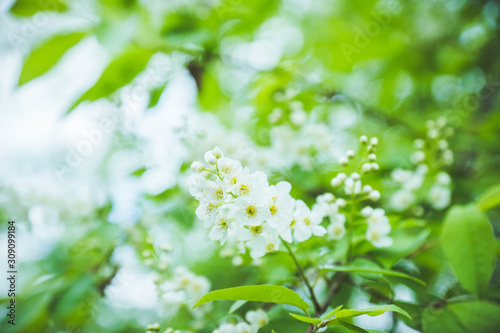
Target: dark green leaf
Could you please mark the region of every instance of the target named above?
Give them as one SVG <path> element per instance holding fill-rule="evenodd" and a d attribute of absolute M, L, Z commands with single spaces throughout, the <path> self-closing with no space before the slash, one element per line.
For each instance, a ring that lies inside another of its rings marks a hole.
<path fill-rule="evenodd" d="M 456 206 L 451 209 L 446 216 L 441 237 L 442 237 L 442 244 L 446 257 L 451 264 L 461 284 L 476 295 L 480 295 L 485 289 L 490 279 L 494 269 L 495 247 L 495 241 L 492 228 L 484 213 L 474 204 L 466 206 Z"/>
<path fill-rule="evenodd" d="M 466 302 L 449 303 L 448 309 L 454 313 L 460 320 L 464 326 L 468 328 L 472 332 L 494 332 L 500 328 L 500 306 L 496 304 L 484 301 L 470 301 Z"/>

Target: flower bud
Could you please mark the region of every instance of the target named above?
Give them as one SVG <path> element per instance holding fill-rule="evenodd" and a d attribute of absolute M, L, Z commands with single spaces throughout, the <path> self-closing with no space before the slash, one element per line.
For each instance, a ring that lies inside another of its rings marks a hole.
<path fill-rule="evenodd" d="M 201 162 L 196 161 L 191 164 L 191 168 L 193 172 L 198 173 L 199 173 L 206 169 L 205 168 Z"/>
<path fill-rule="evenodd" d="M 419 138 L 420 139 L 415 139 L 413 143 L 413 147 L 416 149 L 421 149 L 423 148 L 425 143 L 424 140 Z"/>
<path fill-rule="evenodd" d="M 342 166 L 347 166 L 348 164 L 348 159 L 345 157 L 341 157 L 338 159 L 338 163 Z"/>
<path fill-rule="evenodd" d="M 346 153 L 347 158 L 352 159 L 355 157 L 355 152 L 352 150 L 348 150 Z"/>
<path fill-rule="evenodd" d="M 342 208 L 346 206 L 346 201 L 344 199 L 340 198 L 338 198 L 335 202 L 338 207 Z"/>
<path fill-rule="evenodd" d="M 377 158 L 375 154 L 371 153 L 373 154 L 369 154 L 368 156 L 368 160 L 372 162 L 376 160 L 376 158 Z"/>
<path fill-rule="evenodd" d="M 360 179 L 360 175 L 356 172 L 355 172 L 351 174 L 350 178 L 352 178 L 354 180 L 358 180 Z"/>
<path fill-rule="evenodd" d="M 364 163 L 362 166 L 362 171 L 366 173 L 366 172 L 370 172 L 371 170 L 371 163 Z"/>
<path fill-rule="evenodd" d="M 359 140 L 361 144 L 367 144 L 368 140 L 367 136 L 363 135 L 364 136 L 361 136 Z"/>
<path fill-rule="evenodd" d="M 223 157 L 223 153 L 222 152 L 218 146 L 216 146 L 212 151 L 212 155 L 214 155 L 217 159 L 221 159 L 219 158 Z"/>
<path fill-rule="evenodd" d="M 372 137 L 370 140 L 370 145 L 375 146 L 377 146 L 379 142 L 378 138 L 376 137 Z"/>
<path fill-rule="evenodd" d="M 346 174 L 342 172 L 343 173 L 339 173 L 336 177 L 342 181 L 344 181 L 347 177 L 347 175 Z"/>
<path fill-rule="evenodd" d="M 371 186 L 370 185 L 367 185 L 363 186 L 363 192 L 368 193 L 369 193 L 373 190 Z"/>
<path fill-rule="evenodd" d="M 370 192 L 369 197 L 372 201 L 376 201 L 380 199 L 381 195 L 379 191 L 375 190 L 374 190 Z"/>
<path fill-rule="evenodd" d="M 379 169 L 379 164 L 377 163 L 371 163 L 371 167 L 372 171 L 378 171 Z"/>
<path fill-rule="evenodd" d="M 342 182 L 338 177 L 334 177 L 333 179 L 332 177 L 331 184 L 333 187 L 337 187 L 341 185 L 342 183 Z"/>

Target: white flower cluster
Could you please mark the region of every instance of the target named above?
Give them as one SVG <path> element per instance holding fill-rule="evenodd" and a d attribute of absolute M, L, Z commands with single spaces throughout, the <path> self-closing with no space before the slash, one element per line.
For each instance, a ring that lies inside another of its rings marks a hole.
<path fill-rule="evenodd" d="M 446 126 L 446 120 L 443 116 L 434 121 L 430 120 L 426 123 L 427 130 L 426 139 L 416 139 L 413 145 L 416 150 L 412 156 L 412 162 L 417 165 L 415 171 L 401 169 L 399 168 L 394 170 L 391 175 L 392 180 L 399 184 L 400 188 L 392 195 L 389 203 L 392 209 L 399 212 L 407 211 L 412 206 L 417 215 L 423 214 L 423 208 L 417 204 L 422 191 L 427 202 L 436 210 L 441 210 L 445 208 L 450 204 L 451 198 L 451 177 L 445 171 L 439 171 L 440 167 L 452 164 L 454 159 L 453 153 L 449 148 L 447 139 L 453 134 L 453 129 Z M 426 181 L 432 185 L 426 186 Z"/>
<path fill-rule="evenodd" d="M 258 171 L 251 173 L 248 168 L 242 168 L 241 163 L 237 160 L 224 157 L 222 151 L 217 147 L 206 153 L 204 157 L 207 166 L 200 162 L 194 162 L 191 167 L 195 174 L 188 179 L 190 192 L 200 203 L 196 211 L 197 216 L 205 222 L 205 227 L 210 228 L 209 237 L 213 240 L 219 240 L 222 245 L 227 241 L 237 246 L 243 254 L 248 247 L 251 257 L 255 259 L 263 256 L 267 253 L 277 251 L 279 247 L 280 237 L 290 243 L 294 239 L 299 242 L 305 241 L 313 235 L 322 236 L 327 232 L 320 224 L 323 216 L 314 210 L 311 211 L 303 201 L 293 199 L 290 195 L 291 185 L 287 182 L 281 182 L 275 185 L 269 185 L 266 174 Z"/>
<path fill-rule="evenodd" d="M 336 188 L 342 187 L 347 199 L 339 198 L 335 199 L 333 195 L 328 193 L 317 198 L 318 204 L 325 215 L 329 217 L 331 223 L 328 227 L 328 233 L 334 239 L 338 240 L 344 237 L 346 233 L 345 224 L 347 219 L 346 215 L 346 211 L 352 212 L 352 206 L 360 202 L 367 200 L 375 201 L 379 200 L 381 195 L 379 191 L 375 190 L 369 185 L 363 185 L 361 179 L 364 174 L 379 171 L 379 166 L 376 162 L 377 157 L 375 153 L 378 144 L 378 140 L 375 136 L 369 140 L 366 136 L 360 136 L 360 142 L 363 148 L 358 160 L 358 166 L 355 171 L 348 175 L 343 172 L 336 175 L 331 181 L 331 185 Z M 392 229 L 384 210 L 380 208 L 373 209 L 371 206 L 365 206 L 361 212 L 367 224 L 366 239 L 377 247 L 386 247 L 392 245 L 392 239 L 388 235 Z M 350 166 L 350 162 L 355 160 L 357 156 L 354 151 L 348 150 L 345 155 L 339 159 L 339 164 L 346 168 Z M 345 209 L 348 204 L 350 209 Z"/>
<path fill-rule="evenodd" d="M 259 309 L 259 310 L 247 312 L 245 316 L 246 321 L 241 322 L 236 324 L 228 323 L 221 324 L 218 328 L 213 331 L 213 333 L 257 333 L 260 328 L 268 324 L 269 320 L 265 312 Z"/>
<path fill-rule="evenodd" d="M 181 266 L 182 267 L 176 267 L 173 271 L 171 277 L 158 283 L 159 294 L 161 301 L 171 309 L 175 308 L 182 305 L 186 305 L 189 310 L 191 306 L 204 295 L 210 291 L 210 282 L 206 277 L 197 275 L 190 271 L 186 268 Z M 195 316 L 200 315 L 207 311 L 210 305 L 208 307 L 203 305 L 191 311 Z"/>

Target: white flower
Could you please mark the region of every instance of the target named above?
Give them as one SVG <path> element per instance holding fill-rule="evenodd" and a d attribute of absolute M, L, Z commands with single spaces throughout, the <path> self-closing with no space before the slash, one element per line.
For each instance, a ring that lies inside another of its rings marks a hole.
<path fill-rule="evenodd" d="M 428 195 L 428 200 L 432 207 L 438 210 L 444 209 L 446 207 L 450 204 L 451 196 L 451 191 L 449 187 L 443 186 L 439 184 L 434 184 L 431 188 Z"/>
<path fill-rule="evenodd" d="M 234 206 L 231 205 L 223 207 L 219 208 L 213 223 L 213 225 L 209 233 L 209 238 L 213 240 L 219 240 L 222 246 L 226 241 L 230 229 L 234 229 L 237 223 L 234 220 Z"/>
<path fill-rule="evenodd" d="M 257 328 L 255 327 L 250 326 L 248 323 L 245 323 L 241 322 L 243 323 L 238 323 L 236 326 L 236 333 L 257 333 Z"/>
<path fill-rule="evenodd" d="M 237 333 L 236 326 L 236 325 L 225 323 L 226 324 L 221 324 L 218 328 L 213 331 L 213 333 Z"/>
<path fill-rule="evenodd" d="M 208 180 L 203 176 L 199 174 L 194 174 L 188 178 L 188 184 L 190 192 L 190 194 L 198 200 L 199 200 L 203 197 L 202 192 L 205 188 L 206 188 Z"/>
<path fill-rule="evenodd" d="M 373 212 L 373 208 L 368 206 L 364 207 L 361 211 L 361 214 L 366 217 L 370 217 L 371 216 Z"/>
<path fill-rule="evenodd" d="M 346 216 L 344 214 L 336 213 L 338 214 L 330 215 L 331 224 L 328 227 L 328 232 L 330 236 L 334 239 L 338 240 L 342 238 L 345 234 L 346 230 L 345 229 Z"/>
<path fill-rule="evenodd" d="M 303 110 L 299 108 L 295 108 L 290 115 L 290 120 L 292 123 L 293 124 L 298 126 L 302 125 L 306 122 L 307 118 L 307 113 Z"/>
<path fill-rule="evenodd" d="M 253 226 L 258 226 L 268 219 L 271 215 L 268 205 L 265 203 L 264 198 L 257 196 L 250 197 L 240 197 L 236 199 L 234 203 L 237 208 L 235 215 L 238 222 L 244 225 Z"/>
<path fill-rule="evenodd" d="M 422 151 L 416 151 L 411 157 L 412 162 L 415 164 L 417 164 L 423 161 L 425 158 L 426 157 L 424 152 Z"/>
<path fill-rule="evenodd" d="M 439 172 L 436 177 L 437 183 L 438 183 L 442 185 L 449 185 L 451 182 L 451 178 L 449 174 L 445 172 L 441 171 L 443 172 Z"/>
<path fill-rule="evenodd" d="M 260 232 L 254 238 L 247 243 L 247 245 L 250 249 L 250 255 L 253 259 L 257 259 L 262 257 L 267 253 L 276 252 L 279 248 L 279 244 L 280 240 L 276 231 L 267 229 L 260 226 L 255 227 L 251 227 L 251 229 L 263 228 L 261 230 L 253 232 Z M 266 227 L 266 225 L 263 226 Z"/>
<path fill-rule="evenodd" d="M 221 158 L 217 163 L 220 175 L 229 185 L 235 185 L 238 181 L 238 175 L 242 168 L 241 163 L 237 160 L 226 158 Z"/>
<path fill-rule="evenodd" d="M 380 248 L 384 247 L 388 247 L 392 245 L 393 241 L 394 240 L 390 237 L 386 235 L 388 234 L 382 232 L 377 228 L 371 227 L 369 226 L 366 233 L 366 239 L 375 246 Z"/>
<path fill-rule="evenodd" d="M 218 206 L 213 203 L 204 201 L 199 203 L 201 204 L 197 207 L 196 211 L 196 215 L 200 220 L 205 221 L 205 227 L 209 227 L 212 226 L 212 225 L 217 213 L 217 207 Z"/>
<path fill-rule="evenodd" d="M 263 310 L 259 309 L 255 311 L 248 311 L 245 316 L 245 318 L 250 324 L 259 328 L 264 326 L 268 324 L 269 320 L 266 313 Z"/>
<path fill-rule="evenodd" d="M 257 171 L 251 174 L 248 168 L 244 168 L 240 174 L 240 176 L 236 184 L 237 195 L 244 197 L 249 197 L 253 195 L 262 195 L 262 191 L 270 185 L 268 185 L 267 176 L 263 172 Z"/>
<path fill-rule="evenodd" d="M 295 200 L 291 197 L 289 193 L 291 189 L 290 183 L 282 181 L 284 182 L 280 182 L 274 186 L 269 186 L 266 191 L 266 195 L 269 197 L 268 201 L 268 205 L 270 213 L 270 217 L 266 220 L 272 227 L 276 228 L 280 228 L 289 225 L 293 218 L 294 207 L 295 205 Z"/>
<path fill-rule="evenodd" d="M 414 194 L 412 192 L 405 189 L 403 189 L 396 191 L 391 197 L 390 202 L 390 206 L 395 210 L 400 212 L 404 211 L 409 208 L 411 204 L 413 204 L 416 199 Z"/>
<path fill-rule="evenodd" d="M 390 227 L 389 220 L 385 214 L 385 213 L 384 209 L 378 208 L 374 209 L 373 209 L 367 219 L 368 224 L 372 226 L 376 226 L 379 228 L 383 228 L 384 230 L 388 228 L 390 232 Z"/>
<path fill-rule="evenodd" d="M 413 173 L 409 170 L 405 170 L 400 168 L 397 168 L 393 170 L 391 174 L 391 178 L 396 182 L 400 183 L 404 183 L 410 179 Z"/>
<path fill-rule="evenodd" d="M 326 232 L 325 228 L 319 225 L 322 221 L 322 215 L 317 211 L 311 211 L 307 206 L 302 200 L 296 200 L 296 209 L 294 215 L 294 219 L 297 225 L 296 226 L 293 234 L 295 239 L 300 242 L 304 241 L 308 239 L 313 235 L 319 236 L 323 236 Z"/>
<path fill-rule="evenodd" d="M 366 239 L 370 242 L 377 247 L 386 247 L 392 245 L 392 238 L 387 236 L 391 230 L 391 226 L 387 217 L 384 210 L 379 208 L 375 209 L 371 209 L 370 207 L 365 207 L 362 212 L 363 214 L 368 216 L 367 218 L 368 226 L 366 234 Z"/>

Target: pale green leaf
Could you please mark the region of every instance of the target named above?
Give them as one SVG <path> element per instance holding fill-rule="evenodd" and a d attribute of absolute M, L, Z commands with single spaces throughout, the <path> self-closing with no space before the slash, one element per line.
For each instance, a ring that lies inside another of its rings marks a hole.
<path fill-rule="evenodd" d="M 40 46 L 32 51 L 25 62 L 20 76 L 18 84 L 21 85 L 47 72 L 50 68 L 54 66 L 68 49 L 77 44 L 86 34 L 82 32 L 73 32 L 75 33 L 64 34 L 55 36 L 48 40 Z"/>
<path fill-rule="evenodd" d="M 441 237 L 443 249 L 448 260 L 451 264 L 456 275 L 461 284 L 473 293 L 479 295 L 484 291 L 490 279 L 494 269 L 495 249 L 495 240 L 492 228 L 484 213 L 474 204 L 466 206 L 456 206 L 451 209 L 446 216 Z"/>
<path fill-rule="evenodd" d="M 306 323 L 310 323 L 316 325 L 318 325 L 322 320 L 318 318 L 313 318 L 301 315 L 293 314 L 294 313 L 289 313 L 292 317 L 298 320 Z"/>
<path fill-rule="evenodd" d="M 131 47 L 122 54 L 111 62 L 103 72 L 97 82 L 78 99 L 71 107 L 68 112 L 70 112 L 80 103 L 84 101 L 94 101 L 100 98 L 109 96 L 110 95 L 120 88 L 131 82 L 140 72 L 144 70 L 153 52 L 149 50 L 133 47 Z"/>
<path fill-rule="evenodd" d="M 308 305 L 297 293 L 285 287 L 274 285 L 257 285 L 253 286 L 243 286 L 217 290 L 204 295 L 193 307 L 193 308 L 205 303 L 220 300 L 241 300 L 262 302 L 284 304 L 293 305 L 304 311 L 307 311 Z"/>
<path fill-rule="evenodd" d="M 10 13 L 20 16 L 31 16 L 41 11 L 44 12 L 64 12 L 68 9 L 66 1 L 60 0 L 18 0 L 10 7 Z"/>
<path fill-rule="evenodd" d="M 393 304 L 388 305 L 375 306 L 373 307 L 362 309 L 346 309 L 339 311 L 335 316 L 336 321 L 339 319 L 350 318 L 362 315 L 377 316 L 382 314 L 387 311 L 391 311 L 399 313 L 411 319 L 410 315 L 405 311 L 399 307 Z"/>
<path fill-rule="evenodd" d="M 235 301 L 231 306 L 228 312 L 228 314 L 232 314 L 233 313 L 242 306 L 248 302 L 245 300 L 237 300 L 239 301 Z"/>
<path fill-rule="evenodd" d="M 331 317 L 337 313 L 339 311 L 340 311 L 343 306 L 344 305 L 341 305 L 337 307 L 331 311 L 327 313 L 322 316 L 321 315 L 321 319 L 327 319 Z"/>
<path fill-rule="evenodd" d="M 481 210 L 488 210 L 497 206 L 500 205 L 500 184 L 496 184 L 488 189 L 478 200 L 478 205 Z"/>
<path fill-rule="evenodd" d="M 379 268 L 358 267 L 348 266 L 336 266 L 329 268 L 324 268 L 323 271 L 344 272 L 349 272 L 361 274 L 365 273 L 366 274 L 379 274 L 389 276 L 399 277 L 401 278 L 410 279 L 419 283 L 423 285 L 427 285 L 424 281 L 404 273 L 392 270 L 385 269 Z"/>

